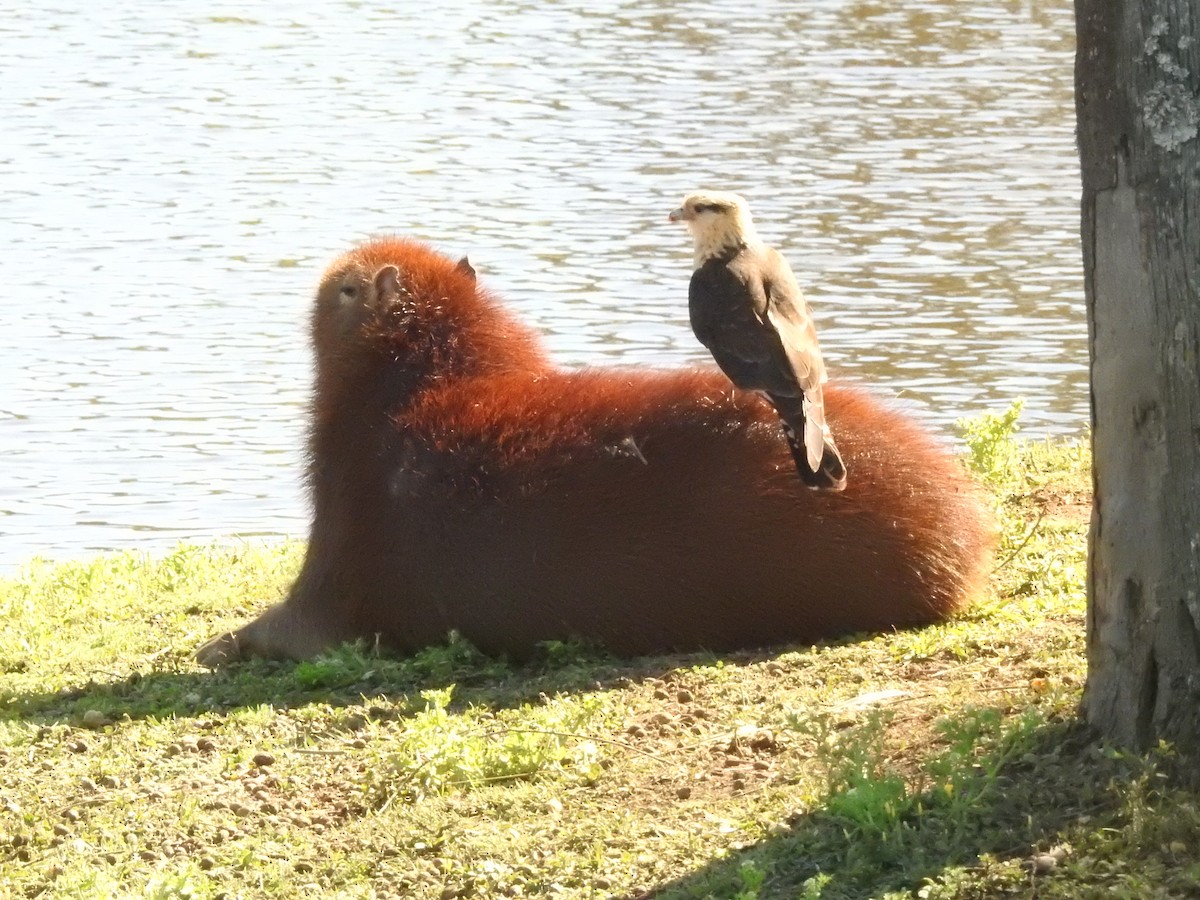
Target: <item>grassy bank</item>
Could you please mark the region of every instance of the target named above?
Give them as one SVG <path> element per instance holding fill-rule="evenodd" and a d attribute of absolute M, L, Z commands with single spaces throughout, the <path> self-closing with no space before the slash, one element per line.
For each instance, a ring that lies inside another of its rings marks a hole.
<path fill-rule="evenodd" d="M 279 598 L 299 565 L 301 548 L 181 549 L 162 559 L 120 554 L 85 563 L 29 566 L 18 580 L 0 581 L 0 897 L 697 897 L 738 898 L 1195 896 L 1200 889 L 1200 797 L 1172 785 L 1170 748 L 1139 758 L 1098 747 L 1076 717 L 1083 681 L 1085 537 L 1089 487 L 1086 450 L 1072 443 L 1012 443 L 1004 416 L 973 425 L 972 461 L 994 488 L 1006 531 L 990 593 L 961 618 L 940 627 L 753 654 L 616 660 L 572 646 L 549 646 L 539 661 L 518 668 L 484 658 L 459 641 L 401 660 L 350 649 L 304 664 L 253 663 L 214 673 L 197 669 L 190 656 L 201 641 Z"/>

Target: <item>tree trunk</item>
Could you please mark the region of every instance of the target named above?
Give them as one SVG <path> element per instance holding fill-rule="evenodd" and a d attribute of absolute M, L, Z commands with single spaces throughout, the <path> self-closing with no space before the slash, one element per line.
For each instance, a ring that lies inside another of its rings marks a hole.
<path fill-rule="evenodd" d="M 1090 538 L 1088 585 L 1088 678 L 1084 698 L 1085 717 L 1109 740 L 1142 749 L 1164 738 L 1187 750 L 1200 751 L 1200 138 L 1200 8 L 1195 0 L 1077 0 L 1076 98 L 1083 187 L 1082 238 L 1090 344 L 1095 503 Z"/>

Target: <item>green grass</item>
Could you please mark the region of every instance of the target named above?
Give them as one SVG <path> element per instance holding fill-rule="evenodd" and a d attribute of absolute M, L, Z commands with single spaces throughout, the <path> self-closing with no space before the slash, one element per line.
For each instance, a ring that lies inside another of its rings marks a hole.
<path fill-rule="evenodd" d="M 30 564 L 18 578 L 0 581 L 0 897 L 505 897 L 817 898 L 1186 897 L 1200 893 L 1200 796 L 1182 786 L 1172 748 L 1134 756 L 1097 745 L 1076 714 L 1085 673 L 1083 589 L 1090 480 L 1085 444 L 1014 441 L 1015 413 L 977 420 L 965 429 L 969 458 L 994 493 L 1004 532 L 991 588 L 966 614 L 938 627 L 758 653 L 617 660 L 571 644 L 547 646 L 539 659 L 518 667 L 482 656 L 459 639 L 400 660 L 352 646 L 302 664 L 255 662 L 212 673 L 196 668 L 190 654 L 210 634 L 243 621 L 282 595 L 301 560 L 302 547 L 181 548 L 162 559 L 122 553 L 79 564 Z"/>

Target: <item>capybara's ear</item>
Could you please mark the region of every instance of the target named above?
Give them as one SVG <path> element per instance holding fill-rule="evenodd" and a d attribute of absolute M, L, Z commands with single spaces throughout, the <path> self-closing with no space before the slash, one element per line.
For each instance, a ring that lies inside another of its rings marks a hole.
<path fill-rule="evenodd" d="M 374 281 L 376 300 L 379 304 L 384 305 L 395 301 L 403 291 L 400 282 L 400 271 L 396 265 L 386 265 L 376 273 Z"/>
<path fill-rule="evenodd" d="M 469 277 L 472 281 L 476 281 L 476 271 L 469 261 L 469 257 L 464 255 L 458 262 L 456 266 L 457 270 Z"/>

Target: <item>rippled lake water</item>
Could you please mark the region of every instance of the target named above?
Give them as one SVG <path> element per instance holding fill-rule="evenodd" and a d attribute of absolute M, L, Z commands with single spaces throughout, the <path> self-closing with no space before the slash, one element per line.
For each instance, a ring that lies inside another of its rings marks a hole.
<path fill-rule="evenodd" d="M 569 364 L 674 364 L 708 359 L 686 325 L 690 239 L 665 216 L 692 187 L 738 189 L 750 198 L 764 237 L 784 250 L 809 292 L 831 368 L 895 396 L 949 435 L 953 420 L 1026 398 L 1025 431 L 1077 433 L 1086 421 L 1086 332 L 1082 301 L 1072 87 L 1073 18 L 1066 0 L 789 0 L 689 2 L 604 0 L 196 4 L 179 0 L 117 5 L 0 0 L 0 188 L 6 213 L 0 220 L 0 567 L 11 570 L 34 554 L 63 559 L 115 548 L 160 549 L 177 541 L 306 534 L 302 447 L 310 372 L 305 330 L 310 292 L 325 262 L 356 240 L 377 233 L 414 233 L 472 261 Z"/>

